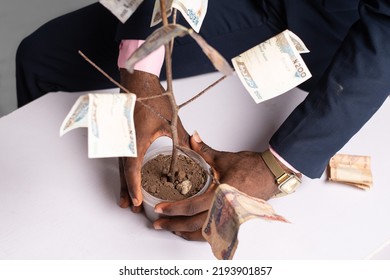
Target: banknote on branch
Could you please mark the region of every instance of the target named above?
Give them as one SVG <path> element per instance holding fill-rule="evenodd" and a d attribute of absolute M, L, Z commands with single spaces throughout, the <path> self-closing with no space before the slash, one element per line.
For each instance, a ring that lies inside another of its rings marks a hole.
<path fill-rule="evenodd" d="M 144 1 L 142 0 L 100 0 L 99 2 L 105 7 L 113 14 L 123 23 L 125 23 L 137 9 L 139 5 Z"/>
<path fill-rule="evenodd" d="M 193 29 L 197 32 L 199 32 L 204 19 L 206 15 L 208 4 L 208 0 L 174 0 L 172 6 L 174 8 L 181 12 L 181 13 L 192 28 Z"/>
<path fill-rule="evenodd" d="M 234 72 L 227 61 L 223 57 L 220 53 L 211 46 L 197 33 L 190 29 L 178 24 L 168 24 L 157 29 L 145 39 L 145 42 L 137 49 L 133 53 L 126 61 L 126 68 L 131 74 L 134 70 L 136 63 L 157 49 L 161 46 L 167 44 L 173 39 L 177 37 L 182 37 L 186 35 L 190 35 L 197 43 L 216 69 L 222 73 L 227 76 L 232 74 Z"/>
<path fill-rule="evenodd" d="M 83 127 L 88 127 L 88 156 L 91 158 L 114 157 L 137 157 L 136 138 L 133 116 L 136 97 L 134 94 L 117 94 L 111 93 L 107 94 L 101 93 L 80 96 L 69 112 L 62 124 L 60 130 L 60 136 L 76 128 Z"/>
<path fill-rule="evenodd" d="M 172 8 L 177 9 L 183 16 L 192 28 L 197 32 L 199 32 L 203 22 L 206 15 L 208 4 L 208 0 L 166 0 L 166 9 L 168 17 L 172 12 Z M 153 12 L 151 26 L 153 26 L 161 22 L 160 0 L 156 0 L 155 5 Z"/>
<path fill-rule="evenodd" d="M 371 157 L 367 156 L 352 155 L 344 154 L 337 154 L 331 158 L 329 163 L 328 178 L 330 181 L 334 181 L 354 186 L 363 189 L 367 190 L 371 188 L 373 181 L 371 169 Z"/>
<path fill-rule="evenodd" d="M 233 66 L 241 81 L 256 103 L 259 103 L 275 97 L 288 91 L 309 79 L 312 76 L 300 54 L 309 52 L 302 40 L 295 34 L 289 30 L 285 30 L 279 34 L 254 47 L 232 59 Z"/>
<path fill-rule="evenodd" d="M 151 25 L 150 25 L 151 27 L 156 25 L 162 21 L 162 15 L 160 5 L 160 0 L 155 0 L 155 3 L 152 15 Z M 170 17 L 172 13 L 172 4 L 173 0 L 164 0 L 165 2 L 166 11 L 167 17 Z"/>
<path fill-rule="evenodd" d="M 285 218 L 275 213 L 271 205 L 265 201 L 248 195 L 239 191 L 235 188 L 226 184 L 220 184 L 217 189 L 206 220 L 202 229 L 202 235 L 210 245 L 214 255 L 218 259 L 232 259 L 238 245 L 238 233 L 241 224 L 250 219 L 255 218 L 261 218 L 267 220 L 273 220 L 277 221 L 288 222 Z"/>

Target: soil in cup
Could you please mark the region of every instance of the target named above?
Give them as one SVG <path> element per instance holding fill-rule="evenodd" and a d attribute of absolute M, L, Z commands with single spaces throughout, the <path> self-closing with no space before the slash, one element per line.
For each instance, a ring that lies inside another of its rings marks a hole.
<path fill-rule="evenodd" d="M 169 182 L 167 176 L 171 160 L 171 155 L 158 155 L 145 164 L 142 169 L 142 187 L 153 196 L 165 200 L 175 201 L 184 199 L 192 196 L 199 192 L 203 187 L 206 181 L 207 177 L 206 171 L 196 162 L 191 158 L 181 154 L 182 155 L 178 155 L 177 164 L 177 169 L 175 173 L 175 182 Z"/>

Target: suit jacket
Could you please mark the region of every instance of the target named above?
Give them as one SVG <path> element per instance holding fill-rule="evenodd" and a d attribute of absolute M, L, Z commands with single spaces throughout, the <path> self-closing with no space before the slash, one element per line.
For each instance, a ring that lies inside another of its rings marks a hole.
<path fill-rule="evenodd" d="M 289 28 L 295 32 L 306 42 L 310 42 L 308 48 L 317 51 L 329 47 L 337 47 L 335 54 L 329 63 L 317 61 L 315 57 L 304 57 L 312 67 L 316 68 L 316 63 L 321 63 L 328 66 L 318 77 L 318 81 L 312 81 L 313 86 L 308 96 L 292 113 L 272 137 L 270 144 L 280 155 L 297 169 L 309 177 L 313 178 L 321 176 L 329 160 L 354 134 L 360 130 L 363 126 L 385 101 L 390 92 L 390 0 L 384 0 L 342 0 L 318 0 L 302 1 L 303 5 L 299 5 L 293 0 L 285 0 L 287 19 Z M 354 21 L 351 27 L 346 27 L 340 34 L 340 45 L 336 42 L 321 42 L 322 34 L 317 32 L 332 32 L 332 28 L 343 28 L 343 21 L 348 25 L 348 21 Z M 304 18 L 294 16 L 315 9 L 322 12 L 317 18 Z M 333 21 L 334 26 L 325 25 L 325 29 L 320 25 Z M 319 74 L 323 69 L 315 69 Z"/>

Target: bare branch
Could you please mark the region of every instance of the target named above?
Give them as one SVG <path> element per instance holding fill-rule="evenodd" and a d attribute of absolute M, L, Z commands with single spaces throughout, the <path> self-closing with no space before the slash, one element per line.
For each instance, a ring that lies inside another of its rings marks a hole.
<path fill-rule="evenodd" d="M 98 66 L 91 60 L 81 51 L 79 49 L 78 53 L 88 62 L 94 67 L 107 78 L 118 87 L 123 90 L 123 91 L 127 93 L 132 93 L 124 87 L 119 83 L 116 81 L 103 70 Z"/>
<path fill-rule="evenodd" d="M 173 8 L 173 14 L 172 23 L 175 24 L 177 23 L 177 9 Z M 172 39 L 170 43 L 170 51 L 172 55 L 174 44 L 174 42 L 175 38 L 172 38 Z"/>
<path fill-rule="evenodd" d="M 177 148 L 179 140 L 178 139 L 177 122 L 178 124 L 178 107 L 174 95 L 173 91 L 173 87 L 172 64 L 171 49 L 172 39 L 176 36 L 171 36 L 170 40 L 163 40 L 165 44 L 165 58 L 166 74 L 167 90 L 168 96 L 172 111 L 172 116 L 170 126 L 172 137 L 172 146 L 173 144 L 171 162 L 168 175 L 169 182 L 174 182 L 175 177 L 175 173 L 177 162 Z M 160 0 L 160 6 L 163 24 L 163 28 L 168 28 L 169 26 L 166 11 L 165 0 Z M 174 25 L 174 30 L 180 30 L 180 32 L 188 33 L 188 29 L 178 25 Z M 170 37 L 163 36 L 167 39 Z"/>
<path fill-rule="evenodd" d="M 220 82 L 224 80 L 227 76 L 225 75 L 223 76 L 212 84 L 210 85 L 195 96 L 190 99 L 187 101 L 178 106 L 179 110 L 180 109 L 185 106 L 192 102 L 201 96 L 216 85 Z"/>
<path fill-rule="evenodd" d="M 173 8 L 173 24 L 176 24 L 177 22 L 177 9 L 175 8 Z"/>
<path fill-rule="evenodd" d="M 148 109 L 158 117 L 169 124 L 171 124 L 171 122 L 163 116 L 152 107 L 151 106 L 146 104 L 141 101 L 139 103 L 144 106 L 144 107 Z"/>
<path fill-rule="evenodd" d="M 168 20 L 166 10 L 166 2 L 164 0 L 160 0 L 160 9 L 162 20 L 163 25 L 166 26 L 168 25 Z"/>
<path fill-rule="evenodd" d="M 148 97 L 138 98 L 137 101 L 144 101 L 158 98 L 162 97 L 167 96 L 170 94 L 166 92 L 159 95 L 156 95 Z"/>

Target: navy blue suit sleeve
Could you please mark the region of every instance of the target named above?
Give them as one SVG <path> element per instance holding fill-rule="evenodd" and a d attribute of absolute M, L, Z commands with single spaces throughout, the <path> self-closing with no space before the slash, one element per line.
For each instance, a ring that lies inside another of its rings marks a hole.
<path fill-rule="evenodd" d="M 360 2 L 359 9 L 360 18 L 351 28 L 329 66 L 316 87 L 312 90 L 308 96 L 292 113 L 273 136 L 270 141 L 270 145 L 286 160 L 305 175 L 312 178 L 320 177 L 332 156 L 349 141 L 352 136 L 359 131 L 370 118 L 379 109 L 390 93 L 390 0 L 368 0 Z"/>

